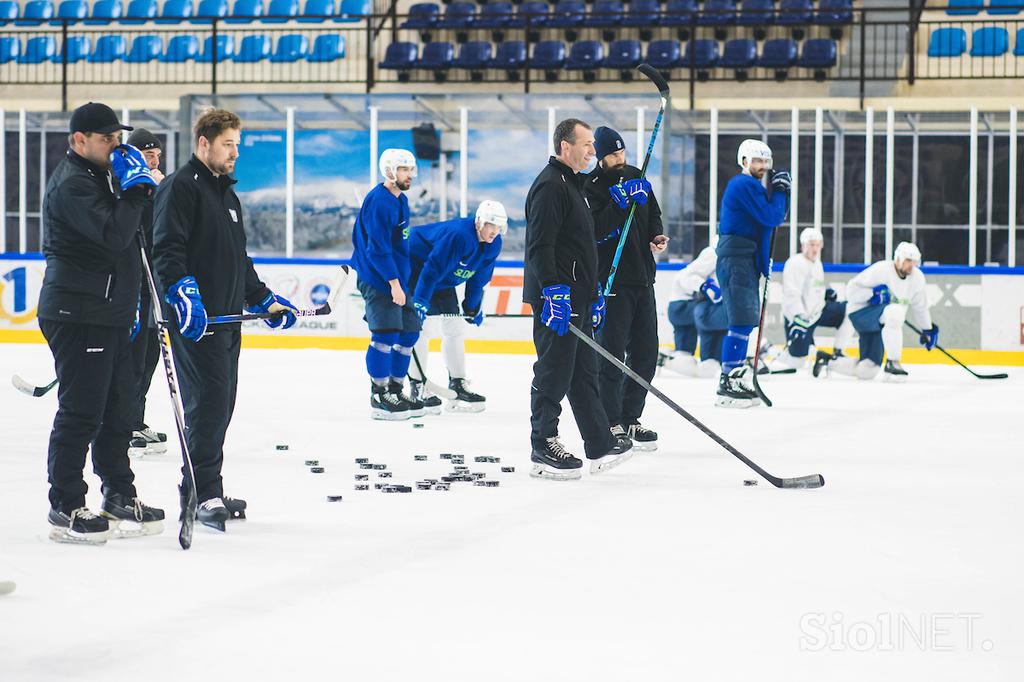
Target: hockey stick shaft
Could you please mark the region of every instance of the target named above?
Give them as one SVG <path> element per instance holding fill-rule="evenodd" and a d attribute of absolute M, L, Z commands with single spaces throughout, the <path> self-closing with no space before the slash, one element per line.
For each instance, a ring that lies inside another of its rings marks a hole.
<path fill-rule="evenodd" d="M 414 379 L 411 374 L 408 375 L 410 379 L 423 382 L 431 392 L 440 397 L 449 400 L 455 400 L 458 395 L 456 392 L 436 384 L 427 378 L 415 348 L 412 349 L 412 358 L 420 377 L 419 379 Z"/>
<path fill-rule="evenodd" d="M 1008 378 L 1008 374 L 1004 373 L 988 374 L 979 374 L 966 365 L 954 356 L 937 342 L 934 346 L 957 364 L 979 379 L 1004 379 Z M 916 334 L 920 335 L 924 332 L 905 319 L 905 324 Z"/>
<path fill-rule="evenodd" d="M 486 315 L 485 319 L 517 319 L 534 318 L 533 314 L 496 314 L 492 315 Z M 473 319 L 474 316 L 460 314 L 458 313 L 440 313 L 436 314 L 429 314 L 428 318 L 448 318 Z"/>
<path fill-rule="evenodd" d="M 207 325 L 220 324 L 228 324 L 254 320 L 263 320 L 284 316 L 284 311 L 277 311 L 275 312 L 253 313 L 236 314 L 216 316 L 209 319 Z M 325 303 L 324 305 L 314 309 L 302 309 L 291 312 L 297 317 L 304 317 L 321 316 L 330 314 L 332 310 L 330 303 Z"/>
<path fill-rule="evenodd" d="M 738 459 L 778 488 L 818 488 L 824 485 L 824 478 L 819 474 L 793 478 L 780 478 L 769 473 L 719 436 L 717 434 L 614 356 L 588 335 L 574 325 L 570 325 L 569 330 L 605 359 L 646 390 L 654 395 L 670 408 L 704 433 Z"/>
<path fill-rule="evenodd" d="M 776 234 L 777 230 L 773 229 L 770 240 L 769 253 L 769 262 L 768 273 L 765 279 L 765 286 L 761 301 L 761 306 L 755 352 L 753 364 L 753 376 L 752 380 L 753 386 L 759 397 L 767 407 L 771 407 L 773 404 L 763 391 L 760 386 L 758 379 L 758 365 L 761 352 L 761 348 L 768 292 L 770 284 L 771 262 L 771 254 L 773 253 Z"/>
<path fill-rule="evenodd" d="M 658 87 L 661 98 L 661 105 L 653 129 L 641 169 L 641 179 L 645 178 L 648 166 L 663 119 L 670 94 L 668 86 L 658 71 L 647 64 L 642 64 L 637 68 Z M 603 296 L 611 296 L 612 287 L 620 260 L 637 207 L 637 203 L 633 201 L 622 229 L 609 272 Z"/>

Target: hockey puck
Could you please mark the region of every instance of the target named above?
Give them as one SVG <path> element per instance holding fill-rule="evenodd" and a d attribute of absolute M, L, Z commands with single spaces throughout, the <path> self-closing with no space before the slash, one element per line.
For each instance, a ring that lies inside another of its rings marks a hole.
<path fill-rule="evenodd" d="M 424 481 L 424 482 L 416 482 L 416 488 L 420 490 L 430 490 L 433 484 Z"/>
<path fill-rule="evenodd" d="M 365 462 L 359 464 L 359 468 L 365 470 L 370 470 L 374 468 L 374 465 Z"/>
<path fill-rule="evenodd" d="M 388 471 L 382 471 L 378 473 L 378 478 L 391 478 L 392 476 L 392 472 Z"/>
<path fill-rule="evenodd" d="M 328 495 L 327 497 L 327 501 L 332 502 L 337 502 L 342 501 L 343 498 L 342 495 Z"/>
<path fill-rule="evenodd" d="M 414 458 L 415 461 L 427 461 L 428 457 L 425 455 L 415 455 Z"/>
<path fill-rule="evenodd" d="M 325 469 L 324 467 L 318 466 L 314 466 L 310 467 L 310 472 L 315 474 L 324 473 Z"/>
<path fill-rule="evenodd" d="M 305 460 L 304 464 L 307 466 L 319 466 L 319 461 L 317 460 Z"/>
<path fill-rule="evenodd" d="M 756 486 L 758 483 L 756 479 L 747 479 L 743 481 L 744 486 Z"/>
<path fill-rule="evenodd" d="M 474 458 L 474 462 L 481 463 L 500 463 L 500 458 L 492 456 L 477 456 Z"/>
<path fill-rule="evenodd" d="M 420 429 L 424 428 L 424 424 L 422 423 L 414 423 L 413 426 L 414 429 Z"/>
<path fill-rule="evenodd" d="M 489 487 L 499 487 L 499 481 L 495 480 L 481 480 L 483 479 L 474 481 L 474 486 Z"/>
<path fill-rule="evenodd" d="M 377 490 L 381 490 L 382 488 L 386 487 L 386 484 L 382 483 L 375 483 L 373 487 Z"/>
<path fill-rule="evenodd" d="M 452 459 L 453 455 L 450 453 L 441 453 L 440 456 L 441 459 L 448 459 L 448 460 Z"/>
<path fill-rule="evenodd" d="M 444 491 L 448 491 L 450 488 L 449 484 L 445 483 L 438 483 L 433 486 L 434 490 Z"/>
<path fill-rule="evenodd" d="M 277 451 L 285 451 L 289 450 L 289 446 L 286 444 L 279 444 L 275 446 Z"/>
<path fill-rule="evenodd" d="M 368 479 L 368 475 L 366 474 L 355 474 L 355 480 L 358 481 L 367 481 Z"/>
<path fill-rule="evenodd" d="M 482 472 L 472 472 L 468 475 L 475 480 L 479 480 L 485 478 L 486 474 Z"/>
<path fill-rule="evenodd" d="M 368 464 L 369 462 L 368 458 L 355 458 L 355 463 L 360 464 Z"/>
<path fill-rule="evenodd" d="M 511 466 L 504 466 L 500 468 L 503 473 L 514 473 L 515 469 L 515 467 Z"/>
<path fill-rule="evenodd" d="M 360 491 L 365 491 L 369 489 L 369 488 L 368 484 L 356 484 L 354 487 L 355 490 Z"/>
<path fill-rule="evenodd" d="M 375 470 L 384 470 L 388 467 L 384 464 L 373 464 L 372 463 L 371 468 Z"/>
<path fill-rule="evenodd" d="M 457 472 L 467 472 L 469 471 L 469 467 L 465 466 L 454 466 L 453 469 Z"/>

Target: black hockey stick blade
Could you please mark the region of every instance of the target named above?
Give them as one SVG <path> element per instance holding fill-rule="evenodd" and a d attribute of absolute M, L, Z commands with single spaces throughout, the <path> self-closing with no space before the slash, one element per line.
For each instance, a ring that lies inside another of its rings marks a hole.
<path fill-rule="evenodd" d="M 216 316 L 208 320 L 207 325 L 220 324 L 227 324 L 253 320 L 263 320 L 283 316 L 283 311 L 276 312 L 235 314 Z M 314 309 L 302 309 L 298 310 L 293 313 L 296 317 L 301 317 L 322 316 L 331 314 L 332 309 L 329 301 L 323 305 Z"/>
<path fill-rule="evenodd" d="M 647 63 L 643 63 L 636 68 L 639 71 L 654 83 L 658 89 L 661 96 L 667 100 L 670 96 L 670 89 L 665 79 L 659 71 Z"/>
<path fill-rule="evenodd" d="M 182 504 L 182 511 L 181 524 L 178 537 L 180 546 L 184 550 L 190 549 L 192 543 L 192 539 L 197 509 L 197 494 L 194 482 L 189 474 L 187 474 L 185 483 L 187 490 L 185 497 Z"/>
<path fill-rule="evenodd" d="M 40 397 L 46 394 L 58 384 L 58 378 L 44 386 L 34 386 L 17 375 L 12 375 L 12 385 L 20 392 L 33 397 Z"/>
<path fill-rule="evenodd" d="M 950 353 L 940 345 L 936 343 L 934 346 L 957 364 L 979 379 L 1007 379 L 1009 375 L 1005 373 L 983 374 L 977 373 Z M 921 335 L 922 331 L 905 319 L 905 324 L 916 334 Z"/>
<path fill-rule="evenodd" d="M 794 374 L 798 371 L 794 368 L 783 368 L 785 369 L 774 370 L 770 370 L 769 374 L 773 375 Z"/>
<path fill-rule="evenodd" d="M 719 436 L 717 434 L 622 362 L 615 357 L 588 335 L 575 326 L 570 324 L 569 330 L 606 360 L 643 388 L 661 400 L 666 405 L 693 425 L 777 488 L 808 489 L 824 487 L 824 479 L 820 474 L 791 478 L 780 478 L 769 473 Z"/>

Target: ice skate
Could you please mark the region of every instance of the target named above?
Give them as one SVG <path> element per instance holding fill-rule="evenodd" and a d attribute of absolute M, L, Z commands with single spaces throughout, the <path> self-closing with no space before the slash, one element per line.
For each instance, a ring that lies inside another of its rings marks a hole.
<path fill-rule="evenodd" d="M 100 545 L 105 544 L 110 535 L 110 529 L 107 519 L 93 513 L 87 507 L 83 506 L 73 510 L 70 514 L 66 514 L 58 509 L 51 509 L 48 515 L 48 521 L 51 526 L 49 537 L 53 541 L 62 543 Z"/>
<path fill-rule="evenodd" d="M 371 411 L 371 418 L 379 420 L 394 421 L 407 420 L 410 416 L 410 405 L 400 398 L 400 394 L 393 393 L 388 386 L 373 383 L 370 403 Z"/>
<path fill-rule="evenodd" d="M 246 520 L 247 501 L 239 498 L 232 498 L 224 496 L 221 499 L 229 514 L 229 520 Z"/>
<path fill-rule="evenodd" d="M 530 477 L 557 480 L 576 480 L 581 478 L 582 461 L 569 453 L 556 436 L 546 438 L 542 444 L 533 446 L 531 454 L 531 461 L 534 465 L 530 473 Z"/>
<path fill-rule="evenodd" d="M 456 392 L 457 396 L 455 400 L 449 401 L 447 407 L 448 411 L 476 413 L 484 411 L 486 404 L 486 397 L 473 392 L 468 389 L 468 380 L 460 378 L 450 378 L 449 385 L 449 389 Z"/>
<path fill-rule="evenodd" d="M 132 437 L 129 442 L 128 449 L 128 453 L 129 457 L 136 458 L 142 457 L 146 455 L 149 449 L 149 443 L 144 437 L 138 436 L 140 437 Z"/>
<path fill-rule="evenodd" d="M 821 377 L 823 373 L 826 378 L 828 374 L 826 370 L 831 360 L 842 355 L 834 355 L 818 349 L 811 371 L 812 375 L 815 379 Z"/>
<path fill-rule="evenodd" d="M 159 534 L 163 531 L 163 522 L 165 515 L 163 510 L 147 506 L 137 497 L 131 498 L 117 493 L 105 492 L 101 506 L 101 516 L 107 519 L 111 533 L 114 538 L 128 538 Z"/>
<path fill-rule="evenodd" d="M 404 392 L 404 383 L 392 379 L 389 384 L 389 391 L 397 396 L 401 400 L 407 404 L 409 409 L 408 413 L 410 418 L 418 418 L 423 417 L 426 413 L 423 402 L 410 396 Z"/>
<path fill-rule="evenodd" d="M 602 473 L 616 467 L 630 459 L 634 453 L 632 441 L 627 437 L 623 435 L 615 435 L 613 431 L 614 441 L 613 447 L 605 455 L 590 460 L 590 468 L 591 474 L 597 474 Z"/>
<path fill-rule="evenodd" d="M 720 374 L 720 381 L 715 406 L 722 407 L 743 409 L 755 406 L 761 402 L 756 394 L 744 381 L 748 367 L 741 366 L 733 369 L 728 375 Z"/>
<path fill-rule="evenodd" d="M 891 360 L 887 360 L 884 366 L 884 374 L 886 381 L 894 383 L 903 383 L 907 380 L 908 374 L 899 361 Z"/>
<path fill-rule="evenodd" d="M 653 452 L 657 450 L 658 434 L 655 432 L 642 426 L 638 422 L 629 425 L 624 435 L 625 435 L 633 442 L 633 446 L 635 450 L 643 452 Z"/>
<path fill-rule="evenodd" d="M 137 447 L 136 441 L 140 439 L 145 442 L 145 450 L 143 454 L 163 454 L 167 452 L 167 435 L 164 433 L 156 432 L 144 423 L 139 425 L 139 428 L 133 431 L 130 449 Z"/>
<path fill-rule="evenodd" d="M 201 523 L 206 526 L 222 532 L 226 531 L 226 522 L 231 514 L 220 497 L 207 499 L 198 505 L 196 519 Z"/>
<path fill-rule="evenodd" d="M 410 379 L 410 397 L 422 403 L 426 415 L 437 415 L 441 414 L 443 407 L 442 400 L 431 392 L 424 382 L 422 382 Z"/>

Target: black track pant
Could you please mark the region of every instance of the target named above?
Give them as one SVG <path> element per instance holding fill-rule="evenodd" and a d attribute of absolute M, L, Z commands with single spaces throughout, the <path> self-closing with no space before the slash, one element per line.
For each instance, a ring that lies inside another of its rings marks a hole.
<path fill-rule="evenodd" d="M 658 352 L 657 317 L 653 287 L 631 286 L 619 286 L 614 296 L 606 297 L 606 323 L 597 335 L 597 340 L 603 347 L 650 383 L 655 374 Z M 599 375 L 600 396 L 611 426 L 618 424 L 627 426 L 638 422 L 645 405 L 647 391 L 610 363 L 601 359 Z"/>
<path fill-rule="evenodd" d="M 127 451 L 136 412 L 134 376 L 131 363 L 129 328 L 71 323 L 40 319 L 39 326 L 54 356 L 56 373 L 59 382 L 58 397 L 59 404 L 49 442 L 48 459 L 49 498 L 51 506 L 67 513 L 84 505 L 87 488 L 83 474 L 87 450 L 91 443 L 93 470 L 102 481 L 103 489 L 133 497 L 136 493 Z"/>
<path fill-rule="evenodd" d="M 541 305 L 536 305 L 534 315 L 533 336 L 538 358 L 534 366 L 534 375 L 531 391 L 531 441 L 533 445 L 541 445 L 545 438 L 558 435 L 558 425 L 562 398 L 567 397 L 584 443 L 586 457 L 593 459 L 604 455 L 614 446 L 607 419 L 598 394 L 597 371 L 597 354 L 568 330 L 561 338 L 540 321 Z M 587 314 L 572 318 L 572 323 L 587 334 L 591 333 L 591 317 Z"/>
<path fill-rule="evenodd" d="M 187 441 L 194 469 L 198 502 L 224 495 L 221 472 L 223 463 L 223 446 L 227 429 L 235 406 L 241 333 L 239 329 L 217 326 L 197 343 L 185 339 L 175 330 L 171 331 L 172 347 L 184 405 Z"/>
<path fill-rule="evenodd" d="M 140 429 L 145 422 L 145 414 L 146 398 L 151 385 L 152 377 L 161 357 L 157 329 L 152 327 L 144 327 L 139 333 L 131 346 L 133 362 L 133 369 L 135 374 L 137 389 L 138 413 L 135 422 L 134 429 Z"/>

